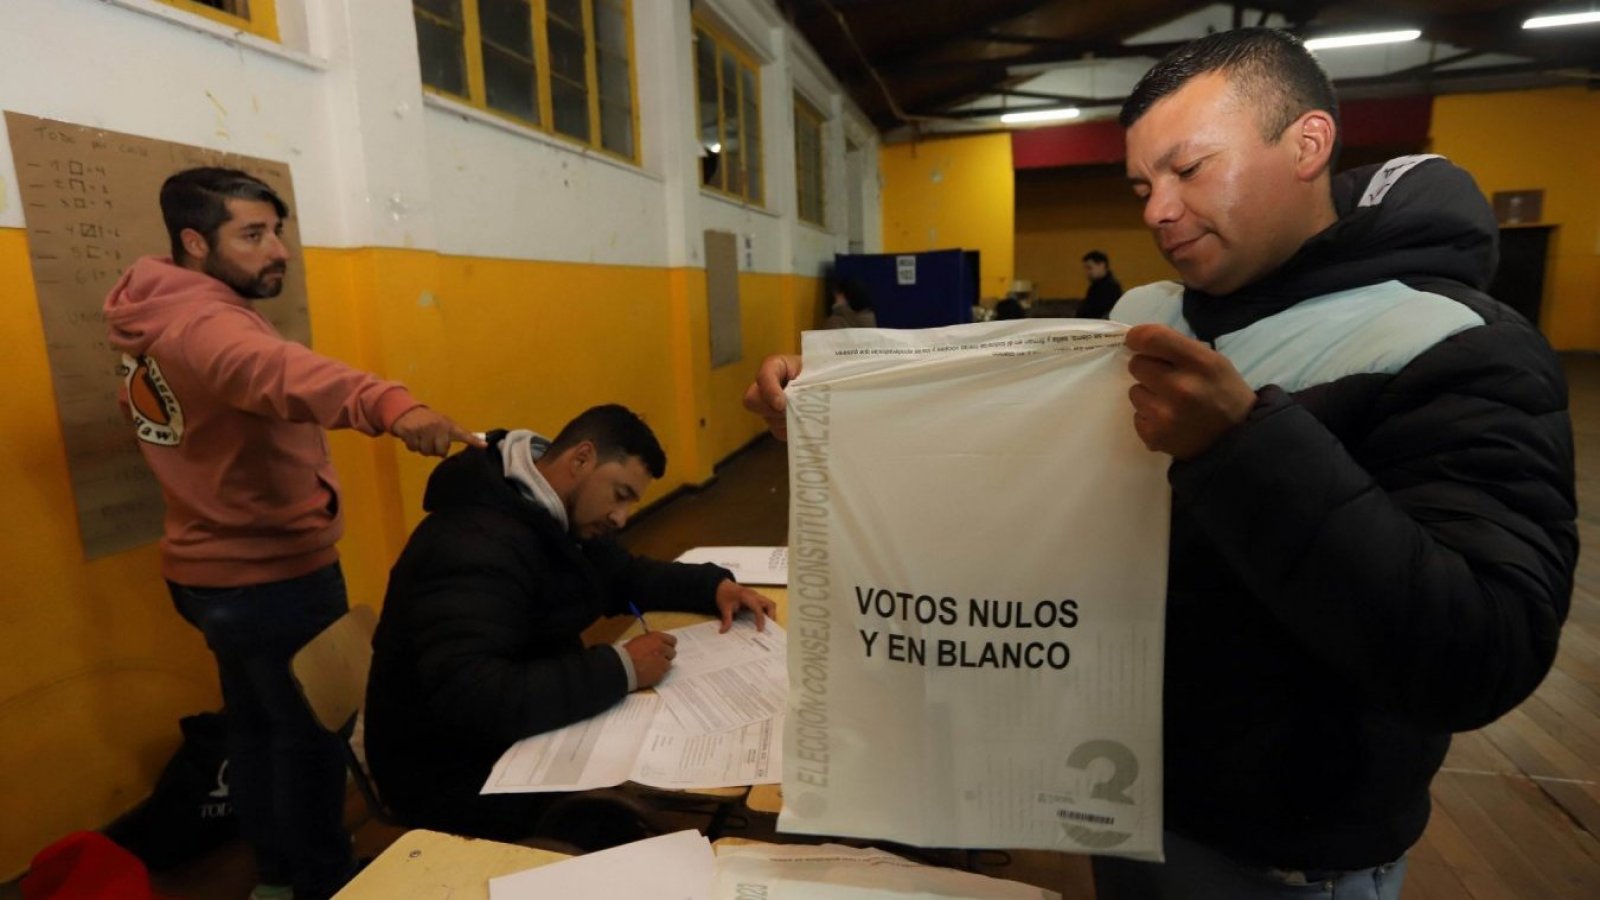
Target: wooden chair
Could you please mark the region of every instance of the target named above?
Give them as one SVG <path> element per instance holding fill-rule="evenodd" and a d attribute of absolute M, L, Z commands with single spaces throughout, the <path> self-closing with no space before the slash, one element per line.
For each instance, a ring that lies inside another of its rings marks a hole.
<path fill-rule="evenodd" d="M 372 655 L 372 640 L 376 625 L 376 615 L 370 607 L 357 604 L 296 653 L 291 664 L 292 675 L 314 716 L 324 729 L 340 736 L 347 766 L 373 817 L 385 822 L 393 822 L 392 817 L 379 798 L 362 761 L 356 754 L 350 743 L 357 715 L 363 705 Z"/>

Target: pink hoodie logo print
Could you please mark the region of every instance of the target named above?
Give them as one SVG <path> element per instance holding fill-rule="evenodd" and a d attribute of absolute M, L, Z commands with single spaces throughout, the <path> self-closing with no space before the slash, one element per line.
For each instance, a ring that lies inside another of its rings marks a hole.
<path fill-rule="evenodd" d="M 183 413 L 177 398 L 164 378 L 156 361 L 146 356 L 135 358 L 124 353 L 123 359 L 128 400 L 139 440 L 162 446 L 176 446 L 181 442 L 183 431 Z"/>

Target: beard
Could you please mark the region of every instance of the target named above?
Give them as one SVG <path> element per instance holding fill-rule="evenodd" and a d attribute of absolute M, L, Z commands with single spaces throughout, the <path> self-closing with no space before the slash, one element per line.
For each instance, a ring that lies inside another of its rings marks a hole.
<path fill-rule="evenodd" d="M 270 264 L 253 274 L 229 262 L 214 251 L 207 255 L 203 263 L 203 272 L 226 284 L 243 297 L 250 299 L 270 299 L 281 294 L 286 276 L 286 263 Z"/>

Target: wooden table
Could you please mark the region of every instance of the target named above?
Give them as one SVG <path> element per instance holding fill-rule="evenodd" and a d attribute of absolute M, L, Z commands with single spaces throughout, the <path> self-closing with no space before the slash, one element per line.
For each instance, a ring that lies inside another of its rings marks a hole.
<path fill-rule="evenodd" d="M 335 896 L 339 900 L 489 900 L 488 879 L 546 865 L 569 858 L 566 854 L 487 840 L 465 838 L 418 828 L 405 833 L 367 866 L 361 873 Z"/>
<path fill-rule="evenodd" d="M 746 807 L 754 812 L 775 815 L 780 814 L 782 807 L 782 791 L 781 784 L 764 784 L 752 786 L 746 798 Z"/>

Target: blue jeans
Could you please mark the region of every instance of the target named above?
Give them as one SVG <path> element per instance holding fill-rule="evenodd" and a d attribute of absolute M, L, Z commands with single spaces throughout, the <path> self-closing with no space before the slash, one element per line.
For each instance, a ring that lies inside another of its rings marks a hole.
<path fill-rule="evenodd" d="M 212 588 L 167 584 L 180 615 L 201 631 L 217 662 L 229 728 L 229 791 L 245 836 L 255 852 L 259 882 L 293 885 L 297 900 L 319 900 L 340 889 L 354 869 L 349 836 L 343 826 L 346 771 L 339 737 L 320 728 L 292 680 L 289 666 L 292 655 L 348 609 L 342 570 L 336 562 L 310 574 L 283 581 L 234 588 Z"/>
<path fill-rule="evenodd" d="M 1166 860 L 1164 864 L 1138 862 L 1110 857 L 1095 857 L 1093 866 L 1097 900 L 1309 900 L 1314 897 L 1335 900 L 1399 900 L 1405 869 L 1405 857 L 1392 863 L 1367 869 L 1339 872 L 1286 873 L 1247 867 L 1195 842 L 1166 831 L 1164 838 Z"/>

